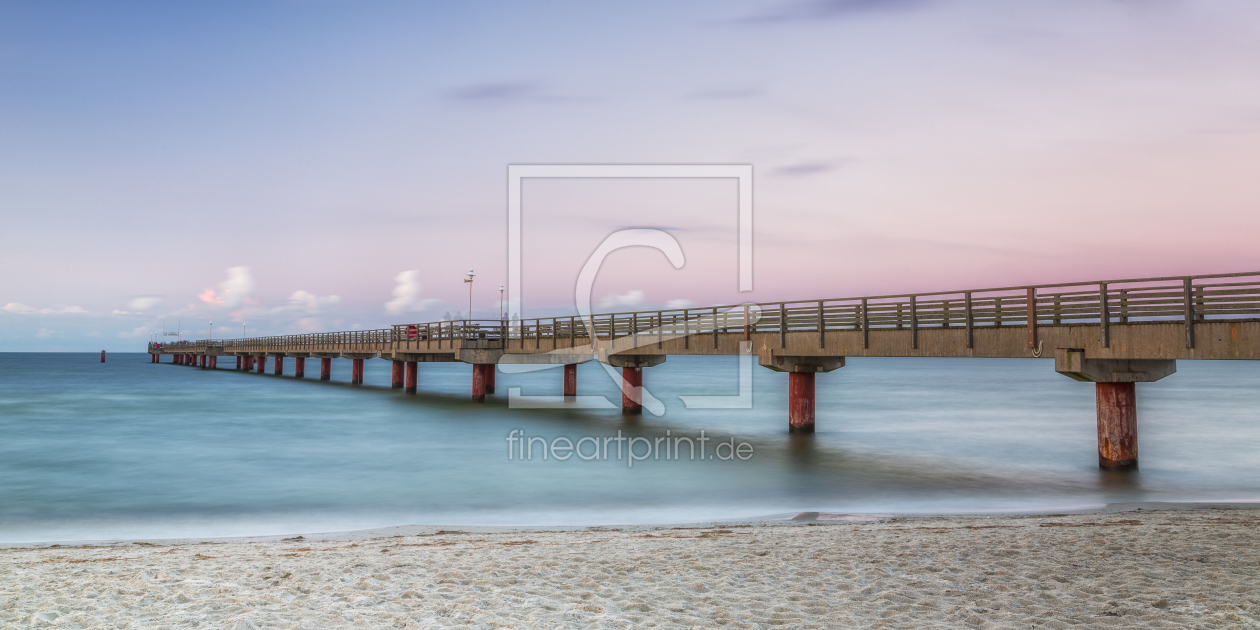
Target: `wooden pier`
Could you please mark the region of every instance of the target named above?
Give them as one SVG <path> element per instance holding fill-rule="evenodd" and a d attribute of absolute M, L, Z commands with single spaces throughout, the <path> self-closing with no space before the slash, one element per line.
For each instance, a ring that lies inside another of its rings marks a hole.
<path fill-rule="evenodd" d="M 474 401 L 494 393 L 494 363 L 565 365 L 564 396 L 570 400 L 577 392 L 575 365 L 594 360 L 623 369 L 623 413 L 641 413 L 644 369 L 665 362 L 667 355 L 755 355 L 762 367 L 789 373 L 789 432 L 814 432 L 814 374 L 844 367 L 846 357 L 1053 358 L 1056 372 L 1097 386 L 1100 467 L 1129 468 L 1137 466 L 1136 383 L 1156 381 L 1176 372 L 1176 360 L 1260 360 L 1260 272 L 1102 281 L 896 295 L 871 296 L 513 320 L 472 320 L 401 324 L 383 329 L 149 345 L 154 363 L 171 354 L 179 364 L 213 367 L 219 356 L 238 356 L 237 369 L 264 371 L 267 358 L 273 358 L 278 375 L 287 356 L 298 361 L 295 376 L 301 378 L 305 358 L 321 358 L 321 378 L 327 380 L 332 357 L 354 360 L 353 382 L 362 383 L 362 360 L 377 358 L 394 361 L 393 384 L 414 395 L 418 362 L 461 362 L 473 365 L 472 388 Z"/>

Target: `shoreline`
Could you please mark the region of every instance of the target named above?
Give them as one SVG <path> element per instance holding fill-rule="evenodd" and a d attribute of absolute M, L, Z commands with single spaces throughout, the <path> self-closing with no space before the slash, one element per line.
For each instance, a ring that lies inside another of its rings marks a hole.
<path fill-rule="evenodd" d="M 126 627 L 321 628 L 366 627 L 561 627 L 886 628 L 1219 628 L 1260 627 L 1260 506 L 1121 504 L 1072 513 L 1012 516 L 909 516 L 843 521 L 838 514 L 798 513 L 790 519 L 715 525 L 603 527 L 486 532 L 429 528 L 408 536 L 388 530 L 349 532 L 346 539 L 284 538 L 188 543 L 117 542 L 93 546 L 0 549 L 0 626 L 105 628 Z"/>
<path fill-rule="evenodd" d="M 35 542 L 0 543 L 0 550 L 63 548 L 95 548 L 142 543 L 172 546 L 180 545 L 284 542 L 296 538 L 311 542 L 355 542 L 402 536 L 423 536 L 458 530 L 462 533 L 492 534 L 646 530 L 676 528 L 709 528 L 755 526 L 779 526 L 788 527 L 819 523 L 825 524 L 864 523 L 937 519 L 1027 518 L 1060 515 L 1108 514 L 1143 511 L 1232 510 L 1260 510 L 1260 501 L 1156 502 L 1124 502 L 1088 505 L 1072 508 L 956 512 L 850 513 L 811 512 L 786 512 L 751 518 L 667 523 L 586 525 L 486 525 L 444 524 L 440 525 L 412 524 L 327 532 L 298 532 L 270 535 L 163 538 L 88 539 Z"/>

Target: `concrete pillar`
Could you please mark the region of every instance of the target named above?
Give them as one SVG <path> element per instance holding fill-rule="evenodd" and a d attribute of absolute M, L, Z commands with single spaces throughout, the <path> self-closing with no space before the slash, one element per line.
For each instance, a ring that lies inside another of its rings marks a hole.
<path fill-rule="evenodd" d="M 295 357 L 294 378 L 304 378 L 304 367 L 305 357 Z"/>
<path fill-rule="evenodd" d="M 1136 397 L 1135 383 L 1106 383 L 1098 382 L 1096 386 L 1098 449 L 1099 466 L 1103 468 L 1126 469 L 1137 468 L 1138 462 Z"/>
<path fill-rule="evenodd" d="M 201 355 L 198 359 L 200 369 L 206 369 L 208 366 L 208 357 L 205 355 Z"/>
<path fill-rule="evenodd" d="M 411 361 L 405 363 L 405 394 L 416 394 L 418 377 L 418 369 L 417 362 Z"/>
<path fill-rule="evenodd" d="M 815 433 L 815 372 L 791 372 L 789 376 L 789 433 Z"/>
<path fill-rule="evenodd" d="M 213 369 L 217 369 L 217 356 L 211 356 L 209 360 L 210 364 L 209 366 L 213 371 Z"/>
<path fill-rule="evenodd" d="M 1097 442 L 1099 467 L 1114 469 L 1135 469 L 1138 465 L 1136 383 L 1158 381 L 1176 372 L 1176 360 L 1156 359 L 1088 359 L 1082 350 L 1059 348 L 1055 354 L 1055 371 L 1078 381 L 1096 383 Z"/>
<path fill-rule="evenodd" d="M 364 359 L 352 359 L 352 384 L 363 384 L 363 371 Z"/>
<path fill-rule="evenodd" d="M 771 353 L 759 355 L 759 364 L 775 371 L 788 373 L 788 409 L 789 433 L 798 434 L 812 434 L 815 430 L 815 374 L 830 372 L 845 366 L 845 356 L 777 355 Z"/>
<path fill-rule="evenodd" d="M 254 361 L 252 356 L 246 356 L 243 358 L 244 370 L 248 372 L 254 369 Z"/>
<path fill-rule="evenodd" d="M 321 358 L 321 371 L 320 380 L 330 380 L 331 376 L 331 358 Z"/>
<path fill-rule="evenodd" d="M 100 356 L 100 362 L 105 364 L 106 360 L 106 351 L 102 349 Z"/>
<path fill-rule="evenodd" d="M 623 415 L 642 415 L 642 368 L 634 367 L 622 367 L 622 381 L 623 404 L 622 411 Z"/>
<path fill-rule="evenodd" d="M 236 365 L 235 369 L 238 371 L 242 369 L 242 357 L 238 355 L 237 357 L 236 355 Z"/>
<path fill-rule="evenodd" d="M 574 402 L 577 395 L 577 364 L 564 364 L 563 394 L 566 402 Z"/>
<path fill-rule="evenodd" d="M 266 355 L 261 355 L 256 358 L 256 372 L 261 374 L 265 372 L 267 359 Z"/>
<path fill-rule="evenodd" d="M 495 382 L 497 370 L 497 364 L 485 364 L 485 379 L 486 383 L 485 387 L 487 395 L 493 395 L 495 392 Z"/>
<path fill-rule="evenodd" d="M 486 386 L 486 370 L 484 369 L 487 364 L 473 364 L 472 393 L 472 398 L 474 402 L 485 403 L 486 394 L 485 390 Z"/>
<path fill-rule="evenodd" d="M 284 357 L 280 356 L 274 357 L 274 375 L 283 375 Z"/>
<path fill-rule="evenodd" d="M 391 367 L 391 388 L 396 389 L 404 387 L 404 362 L 397 360 L 393 360 Z"/>

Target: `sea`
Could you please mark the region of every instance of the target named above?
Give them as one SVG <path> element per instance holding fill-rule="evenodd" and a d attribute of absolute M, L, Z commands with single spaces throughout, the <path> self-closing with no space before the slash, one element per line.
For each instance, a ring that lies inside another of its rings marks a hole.
<path fill-rule="evenodd" d="M 350 385 L 350 360 L 333 360 L 332 380 L 320 382 L 318 360 L 307 359 L 306 378 L 294 378 L 291 358 L 283 375 L 238 372 L 226 356 L 215 371 L 150 361 L 146 353 L 110 353 L 102 364 L 97 353 L 0 353 L 0 543 L 245 536 L 332 532 L 411 524 L 510 526 L 659 524 L 748 519 L 801 512 L 945 514 L 1072 510 L 1123 502 L 1252 502 L 1260 500 L 1260 362 L 1180 361 L 1176 375 L 1138 387 L 1140 469 L 1130 472 L 1103 471 L 1097 465 L 1094 387 L 1054 373 L 1052 359 L 849 358 L 845 368 L 816 376 L 817 431 L 811 436 L 787 432 L 787 375 L 748 365 L 736 357 L 676 357 L 644 370 L 644 384 L 655 403 L 641 416 L 622 416 L 616 376 L 594 361 L 578 367 L 579 404 L 562 402 L 562 369 L 496 373 L 496 393 L 481 404 L 471 401 L 472 366 L 458 363 L 420 363 L 417 395 L 391 388 L 389 361 L 368 360 L 363 385 Z"/>

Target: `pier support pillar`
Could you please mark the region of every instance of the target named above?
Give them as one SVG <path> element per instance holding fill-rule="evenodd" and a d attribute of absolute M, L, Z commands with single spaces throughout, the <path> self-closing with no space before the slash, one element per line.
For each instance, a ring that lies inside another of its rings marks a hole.
<path fill-rule="evenodd" d="M 577 364 L 564 364 L 563 391 L 565 402 L 575 402 L 577 394 Z"/>
<path fill-rule="evenodd" d="M 780 372 L 788 372 L 788 432 L 794 434 L 811 434 L 815 432 L 815 374 L 833 371 L 845 366 L 845 356 L 780 356 L 769 354 L 759 356 L 759 363 L 764 367 Z"/>
<path fill-rule="evenodd" d="M 296 378 L 304 378 L 304 369 L 305 357 L 295 357 L 294 376 Z"/>
<path fill-rule="evenodd" d="M 1096 398 L 1098 462 L 1100 468 L 1117 469 L 1135 469 L 1138 465 L 1136 383 L 1157 381 L 1176 372 L 1176 360 L 1100 359 L 1087 359 L 1082 349 L 1056 349 L 1055 360 L 1055 371 L 1078 381 L 1095 383 Z"/>
<path fill-rule="evenodd" d="M 236 355 L 236 365 L 235 369 L 238 371 L 242 369 L 242 357 L 238 355 L 237 357 Z"/>
<path fill-rule="evenodd" d="M 391 368 L 391 388 L 396 389 L 404 387 L 404 362 L 397 360 L 393 360 Z"/>
<path fill-rule="evenodd" d="M 1103 468 L 1126 469 L 1136 468 L 1138 460 L 1136 398 L 1135 383 L 1101 383 L 1096 383 L 1097 424 L 1098 440 L 1098 456 L 1099 466 Z"/>
<path fill-rule="evenodd" d="M 209 368 L 213 370 L 217 369 L 217 356 L 211 356 L 209 359 Z"/>
<path fill-rule="evenodd" d="M 416 394 L 418 377 L 418 369 L 417 362 L 413 361 L 405 362 L 405 394 Z"/>
<path fill-rule="evenodd" d="M 815 372 L 791 372 L 789 376 L 789 409 L 788 413 L 789 427 L 789 433 L 813 433 L 815 429 Z"/>
<path fill-rule="evenodd" d="M 248 372 L 254 370 L 255 364 L 254 357 L 248 355 L 243 358 L 244 364 L 244 370 Z"/>
<path fill-rule="evenodd" d="M 352 384 L 363 384 L 363 375 L 364 359 L 352 359 Z"/>
<path fill-rule="evenodd" d="M 320 380 L 326 381 L 331 379 L 331 358 L 320 358 L 321 364 Z"/>
<path fill-rule="evenodd" d="M 491 395 L 495 394 L 495 384 L 497 369 L 497 364 L 485 364 L 485 378 L 486 384 L 485 386 L 486 394 Z"/>
<path fill-rule="evenodd" d="M 486 391 L 487 369 L 492 364 L 473 364 L 472 385 L 472 401 L 479 403 L 484 403 L 486 398 Z"/>
<path fill-rule="evenodd" d="M 208 358 L 206 355 L 202 355 L 198 358 L 199 364 L 200 369 L 206 369 L 208 366 Z"/>
<path fill-rule="evenodd" d="M 643 367 L 622 367 L 622 415 L 642 415 L 642 391 Z"/>
<path fill-rule="evenodd" d="M 256 372 L 260 374 L 265 372 L 267 359 L 266 355 L 261 355 L 256 358 Z"/>
<path fill-rule="evenodd" d="M 274 375 L 282 375 L 284 366 L 284 357 L 278 356 L 274 358 Z"/>
<path fill-rule="evenodd" d="M 665 362 L 667 355 L 611 355 L 607 357 L 607 365 L 622 368 L 622 415 L 638 415 L 642 413 L 643 395 L 642 383 L 643 379 L 643 368 L 655 366 Z"/>
<path fill-rule="evenodd" d="M 100 362 L 105 364 L 106 360 L 106 351 L 102 349 L 100 356 Z"/>

